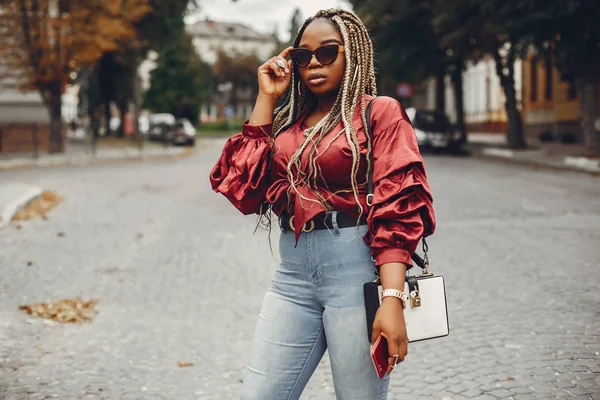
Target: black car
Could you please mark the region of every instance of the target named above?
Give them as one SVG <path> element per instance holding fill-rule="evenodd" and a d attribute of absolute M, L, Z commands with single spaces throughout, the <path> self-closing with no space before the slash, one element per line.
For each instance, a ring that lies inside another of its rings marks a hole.
<path fill-rule="evenodd" d="M 420 149 L 425 150 L 459 152 L 463 141 L 460 131 L 458 131 L 445 114 L 430 110 L 417 109 L 412 107 L 406 109 L 407 114 L 412 123 Z"/>

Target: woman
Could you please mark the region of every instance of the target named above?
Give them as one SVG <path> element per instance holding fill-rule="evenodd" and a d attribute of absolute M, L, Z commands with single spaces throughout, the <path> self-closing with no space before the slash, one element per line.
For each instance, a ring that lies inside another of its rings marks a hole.
<path fill-rule="evenodd" d="M 365 119 L 366 106 L 376 93 L 372 45 L 366 28 L 354 14 L 340 10 L 326 10 L 307 20 L 300 30 L 294 44 L 262 65 L 258 72 L 259 93 L 253 113 L 242 132 L 229 139 L 211 175 L 213 190 L 223 194 L 244 214 L 258 213 L 270 223 L 269 214 L 277 214 L 282 232 L 280 239 L 280 262 L 262 305 L 242 391 L 242 399 L 298 399 L 326 350 L 329 354 L 337 399 L 387 399 L 389 376 L 379 380 L 370 358 L 363 295 L 363 283 L 373 280 L 378 269 L 384 289 L 404 289 L 405 274 L 420 238 L 433 233 L 435 224 L 430 191 L 413 130 L 400 104 L 391 98 L 377 98 L 373 103 L 370 122 Z M 386 296 L 377 312 L 373 328 L 372 342 L 381 334 L 388 339 L 390 366 L 386 375 L 406 356 L 408 343 L 403 314 L 403 301 L 398 297 Z M 371 151 L 373 155 L 372 171 L 375 188 L 372 207 L 366 201 L 366 182 Z M 364 129 L 369 122 L 372 129 L 371 137 Z M 282 105 L 276 109 L 276 104 L 287 91 Z"/>

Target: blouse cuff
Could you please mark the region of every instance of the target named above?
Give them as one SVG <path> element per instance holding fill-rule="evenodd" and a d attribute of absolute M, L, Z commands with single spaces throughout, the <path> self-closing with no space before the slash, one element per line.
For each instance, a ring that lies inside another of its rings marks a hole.
<path fill-rule="evenodd" d="M 247 137 L 259 139 L 257 138 L 263 138 L 270 137 L 272 133 L 272 124 L 262 125 L 250 125 L 248 120 L 246 121 L 243 126 L 242 130 L 242 134 Z"/>
<path fill-rule="evenodd" d="M 380 266 L 387 263 L 397 262 L 402 263 L 408 266 L 409 269 L 412 264 L 411 255 L 408 251 L 401 249 L 394 248 L 392 249 L 388 249 L 383 251 L 376 256 L 376 265 Z"/>

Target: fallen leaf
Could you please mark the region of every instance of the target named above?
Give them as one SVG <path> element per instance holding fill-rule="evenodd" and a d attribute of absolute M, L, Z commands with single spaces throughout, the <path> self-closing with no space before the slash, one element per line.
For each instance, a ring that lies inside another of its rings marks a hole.
<path fill-rule="evenodd" d="M 178 364 L 181 367 L 189 367 L 193 365 L 193 363 L 191 363 L 179 361 Z"/>
<path fill-rule="evenodd" d="M 60 237 L 65 237 L 65 233 L 63 232 L 58 232 L 57 236 Z"/>
<path fill-rule="evenodd" d="M 56 302 L 45 302 L 32 305 L 21 305 L 19 308 L 33 317 L 44 318 L 63 323 L 79 323 L 91 320 L 95 315 L 95 305 L 99 302 L 95 300 L 84 301 L 79 298 L 73 299 L 62 299 Z"/>
<path fill-rule="evenodd" d="M 513 377 L 506 377 L 505 380 L 508 381 L 513 381 L 516 379 Z"/>
<path fill-rule="evenodd" d="M 14 215 L 12 219 L 14 221 L 23 220 L 27 220 L 35 218 L 40 218 L 45 219 L 47 213 L 61 203 L 65 199 L 61 196 L 51 191 L 44 191 L 38 199 L 34 200 Z"/>

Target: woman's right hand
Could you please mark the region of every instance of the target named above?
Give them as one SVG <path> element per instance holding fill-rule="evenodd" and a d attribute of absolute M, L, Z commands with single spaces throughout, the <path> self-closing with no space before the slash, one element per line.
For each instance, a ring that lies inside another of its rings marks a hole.
<path fill-rule="evenodd" d="M 273 57 L 258 68 L 258 77 L 259 95 L 271 97 L 277 100 L 285 93 L 291 81 L 292 67 L 292 61 L 287 61 L 286 59 L 293 47 L 288 47 L 281 52 L 278 56 Z M 283 63 L 284 67 L 283 69 L 276 62 Z"/>

